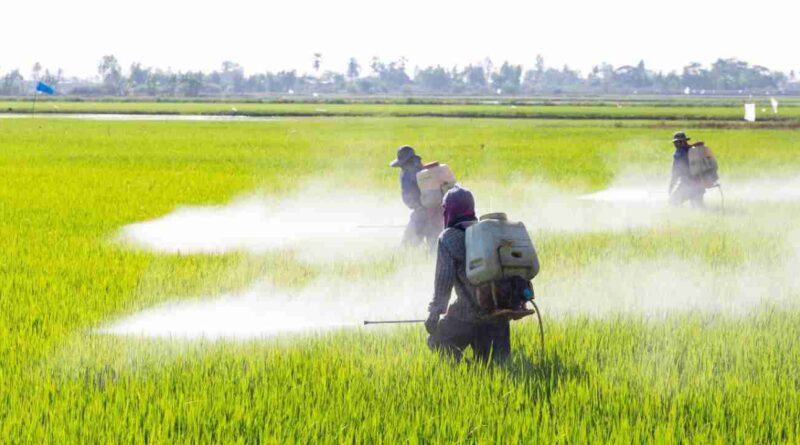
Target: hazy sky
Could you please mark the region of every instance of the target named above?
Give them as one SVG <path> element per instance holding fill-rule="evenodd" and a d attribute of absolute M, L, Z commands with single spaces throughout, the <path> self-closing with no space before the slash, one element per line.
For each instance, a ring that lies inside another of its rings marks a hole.
<path fill-rule="evenodd" d="M 734 57 L 775 69 L 800 71 L 799 30 L 800 0 L 723 1 L 719 0 L 577 0 L 527 1 L 409 0 L 390 2 L 352 0 L 220 1 L 148 0 L 117 2 L 110 0 L 39 0 L 32 2 L 5 0 L 0 8 L 0 73 L 19 67 L 27 77 L 35 61 L 49 68 L 63 67 L 66 75 L 95 75 L 98 60 L 105 54 L 116 54 L 126 71 L 131 62 L 177 70 L 213 70 L 225 59 L 241 63 L 248 73 L 291 68 L 310 72 L 313 52 L 323 53 L 323 68 L 344 71 L 348 58 L 354 55 L 365 69 L 374 55 L 386 60 L 407 57 L 410 68 L 435 64 L 464 66 L 490 57 L 496 65 L 505 60 L 531 67 L 537 54 L 542 53 L 548 66 L 568 64 L 585 72 L 594 64 L 604 61 L 617 65 L 633 64 L 644 58 L 649 67 L 663 70 L 679 69 L 691 60 L 707 64 L 719 57 Z"/>

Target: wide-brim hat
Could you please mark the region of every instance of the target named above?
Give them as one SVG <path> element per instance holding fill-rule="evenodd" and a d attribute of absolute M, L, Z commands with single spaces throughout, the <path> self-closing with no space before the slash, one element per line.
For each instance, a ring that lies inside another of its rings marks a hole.
<path fill-rule="evenodd" d="M 672 142 L 684 141 L 688 141 L 692 138 L 688 138 L 685 132 L 676 132 L 673 136 Z"/>
<path fill-rule="evenodd" d="M 404 165 L 411 159 L 415 156 L 415 150 L 410 146 L 406 145 L 399 148 L 397 152 L 397 158 L 390 163 L 390 167 L 400 167 Z"/>

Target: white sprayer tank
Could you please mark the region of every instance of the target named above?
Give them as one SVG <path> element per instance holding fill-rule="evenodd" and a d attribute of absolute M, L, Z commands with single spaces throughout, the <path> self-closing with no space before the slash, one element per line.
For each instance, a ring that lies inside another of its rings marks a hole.
<path fill-rule="evenodd" d="M 517 276 L 530 281 L 539 273 L 539 263 L 537 253 L 530 237 L 523 223 L 509 221 L 504 213 L 494 213 L 482 216 L 479 222 L 467 228 L 466 233 L 466 271 L 468 280 L 474 285 L 480 285 L 508 277 Z"/>
<path fill-rule="evenodd" d="M 422 170 L 417 173 L 417 181 L 421 194 L 421 202 L 424 207 L 429 208 L 433 208 L 440 207 L 445 193 L 456 185 L 456 179 L 452 171 L 448 165 L 435 162 L 425 166 Z"/>

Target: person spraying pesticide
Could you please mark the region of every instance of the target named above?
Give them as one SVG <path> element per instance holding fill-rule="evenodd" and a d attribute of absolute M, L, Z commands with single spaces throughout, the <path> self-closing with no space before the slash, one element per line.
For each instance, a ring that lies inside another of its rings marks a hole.
<path fill-rule="evenodd" d="M 402 241 L 403 245 L 418 245 L 424 243 L 433 251 L 437 239 L 444 226 L 441 208 L 441 204 L 444 193 L 456 184 L 455 178 L 448 165 L 435 162 L 423 165 L 422 161 L 411 146 L 405 145 L 398 149 L 396 159 L 390 163 L 391 167 L 401 169 L 400 177 L 401 195 L 404 203 L 411 211 L 409 222 L 405 230 Z"/>
<path fill-rule="evenodd" d="M 469 190 L 456 186 L 446 193 L 443 200 L 445 229 L 438 237 L 434 292 L 425 326 L 429 334 L 428 347 L 460 360 L 467 346 L 471 347 L 476 359 L 483 362 L 494 361 L 503 362 L 510 354 L 510 320 L 518 319 L 539 312 L 525 308 L 527 302 L 533 303 L 533 289 L 530 281 L 539 273 L 538 255 L 523 224 L 508 221 L 504 214 L 485 215 L 480 222 L 476 219 L 474 197 Z M 456 301 L 448 307 L 452 292 L 455 287 Z"/>
<path fill-rule="evenodd" d="M 719 187 L 718 165 L 716 159 L 710 149 L 702 142 L 691 144 L 685 132 L 676 132 L 673 137 L 673 143 L 675 150 L 673 157 L 672 173 L 668 191 L 671 205 L 679 206 L 688 200 L 694 208 L 703 208 L 705 191 L 710 188 Z"/>

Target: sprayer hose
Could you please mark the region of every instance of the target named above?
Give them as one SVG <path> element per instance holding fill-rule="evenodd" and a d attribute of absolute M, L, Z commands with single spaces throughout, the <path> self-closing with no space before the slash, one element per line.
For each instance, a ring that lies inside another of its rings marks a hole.
<path fill-rule="evenodd" d="M 543 359 L 544 355 L 544 346 L 545 348 L 544 337 L 543 324 L 540 312 L 538 306 L 533 301 L 529 301 L 533 306 L 538 322 L 541 348 L 540 353 Z"/>

